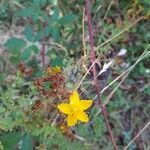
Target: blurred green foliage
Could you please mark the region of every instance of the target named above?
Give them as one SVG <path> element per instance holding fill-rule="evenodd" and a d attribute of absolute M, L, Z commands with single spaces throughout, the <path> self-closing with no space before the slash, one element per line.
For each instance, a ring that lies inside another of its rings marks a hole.
<path fill-rule="evenodd" d="M 62 66 L 66 72 L 83 56 L 82 33 L 82 19 L 84 0 L 72 0 L 68 1 L 64 0 L 6 0 L 2 0 L 0 7 L 0 24 L 10 26 L 14 24 L 22 26 L 23 30 L 22 37 L 13 36 L 6 40 L 4 46 L 9 54 L 9 58 L 12 66 L 17 66 L 21 61 L 35 69 L 35 76 L 42 76 L 41 65 L 37 59 L 40 54 L 43 44 L 47 46 L 45 56 L 50 57 L 50 66 Z M 72 130 L 81 136 L 80 140 L 76 140 L 72 141 L 62 135 L 55 127 L 51 127 L 48 123 L 43 124 L 43 127 L 40 128 L 36 125 L 43 119 L 38 116 L 36 121 L 28 125 L 23 122 L 29 119 L 24 113 L 23 108 L 30 107 L 34 101 L 31 97 L 36 97 L 38 93 L 35 89 L 32 82 L 28 82 L 18 75 L 10 86 L 7 77 L 11 72 L 11 68 L 3 67 L 0 70 L 0 114 L 0 129 L 2 132 L 0 135 L 0 149 L 9 150 L 18 147 L 22 150 L 28 150 L 33 149 L 33 141 L 37 141 L 39 148 L 66 149 L 79 149 L 83 150 L 96 148 L 97 149 L 106 149 L 111 150 L 112 148 L 102 115 L 95 116 L 98 109 L 94 107 L 91 111 L 90 117 L 92 121 L 86 125 L 79 125 Z M 138 64 L 125 82 L 115 93 L 108 104 L 108 110 L 114 134 L 117 138 L 119 149 L 123 149 L 134 137 L 133 133 L 134 129 L 144 125 L 147 119 L 149 110 L 147 106 L 150 90 L 147 84 L 149 81 L 149 57 Z M 150 16 L 149 12 L 150 0 L 137 0 L 131 1 L 129 0 L 115 1 L 110 5 L 111 0 L 106 1 L 102 0 L 95 0 L 91 6 L 92 14 L 94 41 L 95 46 L 99 46 L 111 38 L 117 35 L 132 24 L 137 19 L 142 16 L 146 17 Z M 109 41 L 96 51 L 96 54 L 102 56 L 99 61 L 102 62 L 107 62 L 113 59 L 116 61 L 109 81 L 113 81 L 117 75 L 121 74 L 123 69 L 121 62 L 124 62 L 126 66 L 133 64 L 147 47 L 150 41 L 150 33 L 148 32 L 150 28 L 149 22 L 143 19 L 123 34 Z M 121 48 L 125 48 L 127 52 L 126 56 L 118 59 L 122 61 L 117 61 L 117 54 Z M 116 82 L 107 92 L 101 95 L 104 102 L 108 95 L 120 82 Z M 87 28 L 85 22 L 85 39 L 87 56 L 89 55 L 88 36 Z M 71 77 L 77 78 L 81 79 L 82 73 L 86 73 L 82 70 L 77 70 L 77 73 L 71 73 Z M 4 58 L 0 56 L 0 66 L 7 66 Z M 89 97 L 95 97 L 95 93 L 90 88 Z M 133 143 L 129 149 L 137 149 L 137 143 Z M 51 84 L 49 82 L 45 84 L 45 89 L 50 88 Z M 20 90 L 24 91 L 31 91 L 20 95 Z M 86 60 L 86 67 L 91 64 Z M 130 117 L 132 113 L 137 117 Z M 23 87 L 27 84 L 29 89 Z M 78 71 L 82 71 L 78 77 Z M 73 86 L 76 83 L 69 83 Z M 99 83 L 103 83 L 102 78 Z M 91 80 L 87 77 L 86 81 Z M 68 75 L 66 80 L 69 80 Z M 83 88 L 86 88 L 83 83 Z M 124 120 L 129 123 L 124 123 Z"/>

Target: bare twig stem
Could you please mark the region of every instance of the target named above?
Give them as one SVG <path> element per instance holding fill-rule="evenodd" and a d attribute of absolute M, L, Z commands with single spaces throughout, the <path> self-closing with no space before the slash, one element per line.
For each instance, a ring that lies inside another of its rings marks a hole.
<path fill-rule="evenodd" d="M 108 117 L 107 113 L 108 114 L 105 106 L 103 105 L 102 104 L 101 98 L 99 93 L 100 89 L 96 76 L 97 76 L 97 71 L 95 65 L 93 65 L 92 70 L 93 74 L 95 87 L 98 98 L 98 102 L 100 107 L 101 107 L 102 113 L 107 127 L 111 140 L 115 150 L 118 150 L 118 148 L 116 144 L 115 139 L 112 132 L 110 125 L 109 124 Z M 90 52 L 90 60 L 92 64 L 95 62 L 96 58 L 96 56 L 94 51 L 94 47 L 93 34 L 92 27 L 91 14 L 90 9 L 91 3 L 90 5 L 90 0 L 86 0 L 86 8 L 85 6 L 87 18 L 88 23 L 88 27 L 90 42 L 91 51 Z"/>
<path fill-rule="evenodd" d="M 85 37 L 84 29 L 85 31 L 84 27 L 85 15 L 85 8 L 83 7 L 82 21 L 82 43 L 83 47 L 84 57 L 82 58 L 86 59 L 86 53 L 85 42 L 85 38 L 84 35 Z"/>
<path fill-rule="evenodd" d="M 126 150 L 127 150 L 136 139 L 141 135 L 150 124 L 150 120 L 144 127 L 133 139 L 133 140 L 130 141 L 128 145 L 123 149 Z"/>
<path fill-rule="evenodd" d="M 41 60 L 43 68 L 44 70 L 45 64 L 45 44 L 42 44 L 41 53 Z"/>

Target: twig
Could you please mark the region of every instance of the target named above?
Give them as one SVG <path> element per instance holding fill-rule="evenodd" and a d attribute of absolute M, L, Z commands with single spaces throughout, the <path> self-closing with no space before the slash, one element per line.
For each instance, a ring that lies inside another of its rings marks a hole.
<path fill-rule="evenodd" d="M 21 4 L 16 1 L 12 0 L 11 2 L 20 8 L 24 9 L 25 7 Z"/>
<path fill-rule="evenodd" d="M 41 57 L 42 61 L 41 59 L 43 68 L 44 70 L 45 65 L 45 44 L 42 44 L 41 53 Z"/>
<path fill-rule="evenodd" d="M 105 14 L 103 20 L 105 20 L 110 9 L 113 3 L 113 0 L 111 0 Z"/>
<path fill-rule="evenodd" d="M 98 98 L 98 101 L 101 108 L 102 112 L 107 128 L 110 135 L 111 140 L 115 150 L 118 150 L 115 140 L 115 139 L 112 132 L 111 127 L 110 127 L 107 114 L 108 114 L 105 106 L 100 104 L 102 104 L 102 103 L 99 92 L 100 90 L 100 88 L 98 84 L 97 77 L 96 79 L 97 73 L 95 65 L 93 65 L 92 69 L 94 80 L 95 87 Z M 92 24 L 90 10 L 91 3 L 90 5 L 90 0 L 86 0 L 86 13 L 88 21 L 88 27 L 90 42 L 91 51 L 90 52 L 90 60 L 92 64 L 95 62 L 96 58 L 94 50 L 93 34 L 92 28 Z"/>
<path fill-rule="evenodd" d="M 123 149 L 126 150 L 127 150 L 130 145 L 139 137 L 150 124 L 150 120 L 144 127 L 133 139 L 133 140 L 130 141 L 128 145 Z"/>
<path fill-rule="evenodd" d="M 84 38 L 85 34 L 84 29 L 85 31 L 84 27 L 85 17 L 85 7 L 83 7 L 82 21 L 82 39 L 83 51 L 83 55 L 84 53 L 83 58 L 83 66 L 87 72 L 88 70 L 85 64 L 87 63 L 85 63 L 87 56 L 86 58 L 87 53 L 86 55 L 85 41 L 85 36 Z"/>
<path fill-rule="evenodd" d="M 86 58 L 86 54 L 85 43 L 85 39 L 84 35 L 85 37 L 84 29 L 85 31 L 84 27 L 85 15 L 85 8 L 83 6 L 83 10 L 82 21 L 82 39 L 83 51 L 84 55 L 83 59 L 85 60 Z"/>

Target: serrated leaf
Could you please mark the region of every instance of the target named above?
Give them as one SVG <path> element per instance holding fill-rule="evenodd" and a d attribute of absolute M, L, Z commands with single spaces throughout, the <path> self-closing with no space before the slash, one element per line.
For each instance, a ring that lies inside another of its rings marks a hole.
<path fill-rule="evenodd" d="M 20 50 L 24 47 L 26 46 L 26 42 L 22 39 L 16 38 L 14 37 L 8 40 L 7 41 L 4 45 L 6 48 L 14 52 L 18 52 Z"/>
<path fill-rule="evenodd" d="M 73 14 L 68 14 L 66 15 L 61 18 L 60 17 L 59 23 L 63 25 L 65 25 L 71 23 L 77 19 L 77 16 Z"/>

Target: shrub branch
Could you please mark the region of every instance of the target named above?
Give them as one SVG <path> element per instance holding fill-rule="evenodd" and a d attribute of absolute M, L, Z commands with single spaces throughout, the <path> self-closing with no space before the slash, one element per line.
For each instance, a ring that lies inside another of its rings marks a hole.
<path fill-rule="evenodd" d="M 102 104 L 101 98 L 99 93 L 100 89 L 96 76 L 97 76 L 97 71 L 95 65 L 93 65 L 92 70 L 93 75 L 94 79 L 94 83 L 96 92 L 98 97 L 98 103 L 101 108 L 102 112 L 107 128 L 108 131 L 111 139 L 111 141 L 113 145 L 115 150 L 118 150 L 115 140 L 115 139 L 112 132 L 110 125 L 109 124 L 108 117 L 107 113 L 108 114 L 105 106 L 103 105 Z M 90 60 L 92 64 L 96 61 L 96 56 L 94 50 L 94 44 L 93 37 L 92 24 L 91 17 L 90 8 L 91 4 L 90 6 L 90 0 L 86 0 L 85 10 L 86 10 L 87 19 L 88 25 L 88 29 L 90 41 L 90 48 L 91 46 L 90 55 Z"/>
<path fill-rule="evenodd" d="M 43 68 L 44 70 L 45 64 L 45 44 L 42 44 L 41 53 L 41 60 Z"/>

